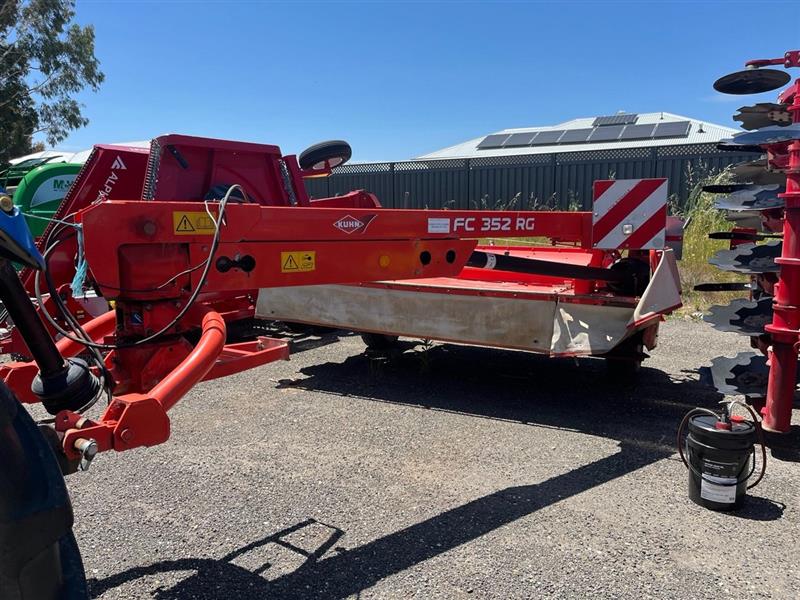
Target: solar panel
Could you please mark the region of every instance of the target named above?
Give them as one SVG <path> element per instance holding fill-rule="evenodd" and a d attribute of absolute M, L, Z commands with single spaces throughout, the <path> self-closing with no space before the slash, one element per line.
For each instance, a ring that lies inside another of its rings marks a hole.
<path fill-rule="evenodd" d="M 594 129 L 589 128 L 587 129 L 582 129 L 566 130 L 559 141 L 560 144 L 571 143 L 586 143 Z"/>
<path fill-rule="evenodd" d="M 502 147 L 504 141 L 511 136 L 508 134 L 494 134 L 488 136 L 481 141 L 476 148 L 480 149 L 493 148 L 498 148 Z"/>
<path fill-rule="evenodd" d="M 504 142 L 504 147 L 513 147 L 528 146 L 533 138 L 536 134 L 536 132 L 526 132 L 524 133 L 518 133 L 512 134 L 508 140 Z"/>
<path fill-rule="evenodd" d="M 593 127 L 598 127 L 616 125 L 621 125 L 632 124 L 636 122 L 638 118 L 638 114 L 617 114 L 619 115 L 597 117 L 593 123 Z"/>
<path fill-rule="evenodd" d="M 635 125 L 629 125 L 631 124 L 625 126 L 625 127 L 620 138 L 621 141 L 628 140 L 651 139 L 656 126 L 655 124 Z"/>
<path fill-rule="evenodd" d="M 678 122 L 673 122 L 659 123 L 656 128 L 653 134 L 653 138 L 678 137 L 685 137 L 688 135 L 691 123 L 688 121 L 680 121 Z"/>
<path fill-rule="evenodd" d="M 591 143 L 600 142 L 616 141 L 619 137 L 625 127 L 624 125 L 615 125 L 611 126 L 601 127 L 594 129 L 592 134 L 589 140 Z"/>
<path fill-rule="evenodd" d="M 540 131 L 531 142 L 531 145 L 535 146 L 540 145 L 549 145 L 558 143 L 559 138 L 566 132 L 563 130 L 549 130 L 547 131 Z"/>

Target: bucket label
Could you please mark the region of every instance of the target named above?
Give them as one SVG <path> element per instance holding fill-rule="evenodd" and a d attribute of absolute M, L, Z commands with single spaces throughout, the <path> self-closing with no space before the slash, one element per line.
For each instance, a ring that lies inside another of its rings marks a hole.
<path fill-rule="evenodd" d="M 737 486 L 730 484 L 735 484 L 737 480 L 735 477 L 721 477 L 710 475 L 703 473 L 703 478 L 701 482 L 701 487 L 700 494 L 701 498 L 714 502 L 720 503 L 731 504 L 735 502 Z"/>

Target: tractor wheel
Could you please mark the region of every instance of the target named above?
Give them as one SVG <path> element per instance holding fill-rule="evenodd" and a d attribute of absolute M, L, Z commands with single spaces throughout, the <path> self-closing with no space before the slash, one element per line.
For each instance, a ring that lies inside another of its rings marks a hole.
<path fill-rule="evenodd" d="M 351 158 L 352 154 L 351 146 L 347 142 L 339 140 L 321 142 L 309 147 L 301 153 L 298 159 L 299 166 L 304 170 L 308 170 L 323 171 L 326 167 L 331 169 L 344 164 Z"/>
<path fill-rule="evenodd" d="M 88 593 L 80 553 L 72 531 L 73 515 L 68 493 L 54 452 L 29 415 L 6 386 L 0 383 L 0 558 L 0 598 L 7 600 L 86 600 Z"/>
<path fill-rule="evenodd" d="M 398 342 L 398 337 L 399 336 L 364 332 L 360 334 L 362 339 L 362 340 L 369 349 L 374 350 L 387 350 L 393 347 Z"/>

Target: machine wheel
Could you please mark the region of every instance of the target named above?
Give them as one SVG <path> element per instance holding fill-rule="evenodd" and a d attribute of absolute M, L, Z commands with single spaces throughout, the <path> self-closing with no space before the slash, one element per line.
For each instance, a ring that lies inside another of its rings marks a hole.
<path fill-rule="evenodd" d="M 640 359 L 630 359 L 606 358 L 606 368 L 610 379 L 618 381 L 630 381 L 634 380 L 640 371 L 642 362 Z"/>
<path fill-rule="evenodd" d="M 335 332 L 336 328 L 319 325 L 313 325 L 304 323 L 292 322 L 282 322 L 286 329 L 287 329 L 293 333 L 308 335 L 323 336 Z"/>
<path fill-rule="evenodd" d="M 642 363 L 645 357 L 644 351 L 643 336 L 639 333 L 624 341 L 605 357 L 606 368 L 610 379 L 622 382 L 635 380 L 641 368 Z"/>
<path fill-rule="evenodd" d="M 298 159 L 299 166 L 304 170 L 324 170 L 326 167 L 331 169 L 342 165 L 350 159 L 352 155 L 352 151 L 351 147 L 347 142 L 339 140 L 332 140 L 319 143 L 309 147 L 301 153 Z"/>
<path fill-rule="evenodd" d="M 11 600 L 41 599 L 82 600 L 88 598 L 85 574 L 78 547 L 72 532 L 73 514 L 64 480 L 53 450 L 30 416 L 6 386 L 0 383 L 0 557 L 0 598 Z"/>
<path fill-rule="evenodd" d="M 362 332 L 361 335 L 362 340 L 369 349 L 376 350 L 387 350 L 393 347 L 398 342 L 398 336 L 375 333 Z"/>
<path fill-rule="evenodd" d="M 648 264 L 636 258 L 630 258 L 626 257 L 619 260 L 610 267 L 610 270 L 622 273 L 628 276 L 627 281 L 621 282 L 609 282 L 609 288 L 617 293 L 629 296 L 641 296 L 646 289 L 650 279 L 650 268 Z"/>

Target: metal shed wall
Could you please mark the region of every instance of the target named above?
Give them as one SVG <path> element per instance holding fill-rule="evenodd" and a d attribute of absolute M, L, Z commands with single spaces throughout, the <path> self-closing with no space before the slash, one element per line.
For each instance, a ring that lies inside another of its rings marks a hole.
<path fill-rule="evenodd" d="M 713 144 L 693 145 L 619 149 L 594 152 L 580 152 L 458 159 L 352 164 L 336 168 L 331 177 L 305 180 L 308 193 L 315 198 L 335 196 L 356 189 L 364 189 L 377 195 L 383 206 L 391 208 L 504 208 L 513 202 L 514 209 L 533 209 L 538 203 L 559 209 L 578 208 L 589 209 L 593 182 L 598 179 L 616 178 L 668 177 L 670 194 L 680 205 L 685 202 L 693 184 L 706 175 L 723 169 L 728 165 L 752 159 L 758 155 L 718 151 Z"/>

